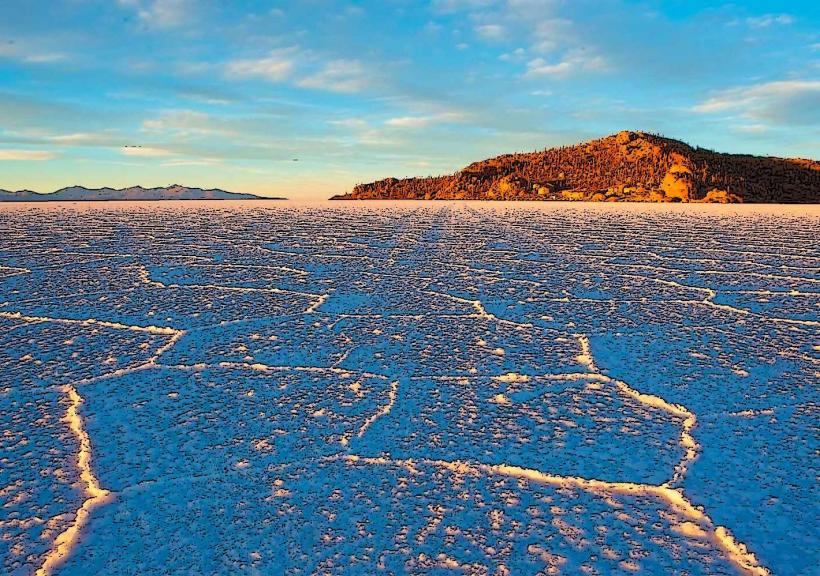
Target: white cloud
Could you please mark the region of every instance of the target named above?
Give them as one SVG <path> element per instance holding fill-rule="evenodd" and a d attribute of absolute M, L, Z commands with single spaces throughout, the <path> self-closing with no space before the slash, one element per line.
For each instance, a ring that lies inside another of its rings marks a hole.
<path fill-rule="evenodd" d="M 181 159 L 176 159 L 165 161 L 160 164 L 163 167 L 173 167 L 196 166 L 213 166 L 221 164 L 221 160 L 217 159 L 206 159 L 193 160 Z"/>
<path fill-rule="evenodd" d="M 353 93 L 362 91 L 370 85 L 369 76 L 361 62 L 357 60 L 339 59 L 327 62 L 316 74 L 304 77 L 297 81 L 297 85 L 301 87 L 325 90 L 334 92 Z"/>
<path fill-rule="evenodd" d="M 532 50 L 539 52 L 548 52 L 556 49 L 563 45 L 576 41 L 576 37 L 573 31 L 574 23 L 570 20 L 562 18 L 547 17 L 535 20 L 532 32 Z"/>
<path fill-rule="evenodd" d="M 361 118 L 343 118 L 345 119 L 333 120 L 328 121 L 329 124 L 336 126 L 340 126 L 348 128 L 357 129 L 364 129 L 369 127 L 369 123 L 365 120 Z"/>
<path fill-rule="evenodd" d="M 504 53 L 499 56 L 499 60 L 504 61 L 519 61 L 526 57 L 526 51 L 522 48 L 518 48 L 512 52 Z"/>
<path fill-rule="evenodd" d="M 26 128 L 19 130 L 0 130 L 3 136 L 16 139 L 9 142 L 14 141 L 34 146 L 41 145 L 52 147 L 72 147 L 76 146 L 93 147 L 97 146 L 106 147 L 115 146 L 123 140 L 117 129 L 104 129 L 98 132 L 82 132 L 60 133 L 41 128 Z"/>
<path fill-rule="evenodd" d="M 339 126 L 348 129 L 355 140 L 356 143 L 366 146 L 388 147 L 397 145 L 397 141 L 393 138 L 386 135 L 384 130 L 377 128 L 373 128 L 370 122 L 362 118 L 345 118 L 343 119 L 327 121 L 330 125 Z"/>
<path fill-rule="evenodd" d="M 565 16 L 564 3 L 559 0 L 502 0 L 492 1 L 470 0 L 439 0 L 432 3 L 433 10 L 447 12 L 466 11 L 465 19 L 473 23 L 475 34 L 482 39 L 496 41 L 512 39 L 525 44 L 516 50 L 501 54 L 499 60 L 509 62 L 524 62 L 528 60 L 525 75 L 529 77 L 548 76 L 556 77 L 583 72 L 604 71 L 613 65 L 603 58 L 596 38 L 590 35 L 590 27 L 583 22 L 577 22 Z"/>
<path fill-rule="evenodd" d="M 32 63 L 44 64 L 64 61 L 67 57 L 64 53 L 52 52 L 50 53 L 40 53 L 27 55 L 23 59 L 25 62 Z"/>
<path fill-rule="evenodd" d="M 163 148 L 154 147 L 132 146 L 127 146 L 120 149 L 121 154 L 134 157 L 159 157 L 172 155 L 173 153 Z"/>
<path fill-rule="evenodd" d="M 49 51 L 43 51 L 32 42 L 17 40 L 0 42 L 0 59 L 7 58 L 26 63 L 35 64 L 48 64 L 63 61 L 67 59 L 67 55 L 63 52 Z"/>
<path fill-rule="evenodd" d="M 241 59 L 228 62 L 225 66 L 226 75 L 237 78 L 246 78 L 257 77 L 273 82 L 280 82 L 289 80 L 299 87 L 346 93 L 360 92 L 372 84 L 373 72 L 367 70 L 361 61 L 354 59 L 335 59 L 324 61 L 314 52 L 294 46 L 271 51 L 267 57 L 256 59 Z"/>
<path fill-rule="evenodd" d="M 272 51 L 268 56 L 256 59 L 239 59 L 228 62 L 225 68 L 228 75 L 235 77 L 255 77 L 274 82 L 280 82 L 289 77 L 294 67 L 294 58 L 295 48 L 286 48 Z"/>
<path fill-rule="evenodd" d="M 764 28 L 776 25 L 788 25 L 794 23 L 794 18 L 787 14 L 766 14 L 758 17 L 751 17 L 746 19 L 746 23 L 753 28 Z"/>
<path fill-rule="evenodd" d="M 429 125 L 432 121 L 432 117 L 412 116 L 405 116 L 403 117 L 397 117 L 391 118 L 385 121 L 385 125 L 397 127 L 421 127 Z"/>
<path fill-rule="evenodd" d="M 496 24 L 484 24 L 486 25 L 477 26 L 475 29 L 476 34 L 483 38 L 490 40 L 501 40 L 505 38 L 506 34 L 506 30 L 503 26 Z"/>
<path fill-rule="evenodd" d="M 220 124 L 219 118 L 200 111 L 180 109 L 165 110 L 155 118 L 147 119 L 142 122 L 141 130 L 147 132 L 165 133 L 172 132 L 182 136 L 194 134 L 219 134 L 228 135 L 233 133 L 227 126 Z"/>
<path fill-rule="evenodd" d="M 38 161 L 47 160 L 55 157 L 54 153 L 46 151 L 24 150 L 4 149 L 0 149 L 0 161 Z"/>
<path fill-rule="evenodd" d="M 56 143 L 63 144 L 77 144 L 93 142 L 100 139 L 101 135 L 93 133 L 71 133 L 69 134 L 62 134 L 51 136 L 50 140 Z"/>
<path fill-rule="evenodd" d="M 750 120 L 794 124 L 820 124 L 820 80 L 784 80 L 733 88 L 722 91 L 692 108 L 695 113 L 712 114 L 721 113 L 732 116 L 739 116 Z"/>
<path fill-rule="evenodd" d="M 745 124 L 741 125 L 735 125 L 732 129 L 736 132 L 747 134 L 760 134 L 768 132 L 771 128 L 769 126 L 762 124 Z"/>
<path fill-rule="evenodd" d="M 531 77 L 544 76 L 562 76 L 583 71 L 605 71 L 608 67 L 606 60 L 604 58 L 592 51 L 587 49 L 573 49 L 565 53 L 561 60 L 554 62 L 550 62 L 541 57 L 530 60 L 527 64 L 527 69 L 525 76 Z"/>
<path fill-rule="evenodd" d="M 467 119 L 467 115 L 461 112 L 450 111 L 452 112 L 444 112 L 436 114 L 421 116 L 406 116 L 390 118 L 383 123 L 387 126 L 405 128 L 414 128 L 425 127 L 433 124 L 437 124 L 455 122 L 462 122 Z"/>
<path fill-rule="evenodd" d="M 121 6 L 135 10 L 138 17 L 143 23 L 152 28 L 171 28 L 183 25 L 188 22 L 195 9 L 193 0 L 117 0 Z"/>
<path fill-rule="evenodd" d="M 554 63 L 549 63 L 541 57 L 528 61 L 526 76 L 532 76 L 555 75 L 566 75 L 573 67 L 571 63 L 567 61 L 563 61 Z"/>

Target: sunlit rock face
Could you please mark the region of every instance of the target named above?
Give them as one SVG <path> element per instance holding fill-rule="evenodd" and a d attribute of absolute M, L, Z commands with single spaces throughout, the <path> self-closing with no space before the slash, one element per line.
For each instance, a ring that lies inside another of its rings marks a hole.
<path fill-rule="evenodd" d="M 333 198 L 341 200 L 402 199 L 546 200 L 612 202 L 690 202 L 723 203 L 760 202 L 820 203 L 820 161 L 805 159 L 790 159 L 719 153 L 646 132 L 623 131 L 614 135 L 571 146 L 564 146 L 531 152 L 507 154 L 475 162 L 452 175 L 403 179 L 389 178 L 355 186 L 350 193 Z"/>
<path fill-rule="evenodd" d="M 661 183 L 660 188 L 664 196 L 681 201 L 687 201 L 696 197 L 697 190 L 693 172 L 689 167 L 684 164 L 673 164 L 668 170 Z"/>
<path fill-rule="evenodd" d="M 814 496 L 820 289 L 819 210 L 750 207 L 577 205 L 571 209 L 541 204 L 416 203 L 244 205 L 205 203 L 0 208 L 0 537 L 3 574 L 565 574 L 813 574 L 819 510 Z M 627 132 L 616 143 L 637 156 L 649 153 Z M 498 192 L 513 192 L 520 183 L 508 178 Z"/>

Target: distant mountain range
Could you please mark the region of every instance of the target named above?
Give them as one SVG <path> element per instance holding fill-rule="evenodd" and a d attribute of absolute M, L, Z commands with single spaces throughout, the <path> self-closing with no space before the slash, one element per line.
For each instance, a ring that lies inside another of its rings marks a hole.
<path fill-rule="evenodd" d="M 68 201 L 145 201 L 168 200 L 281 200 L 285 198 L 269 198 L 246 193 L 237 193 L 216 189 L 191 188 L 178 185 L 172 185 L 167 187 L 145 188 L 138 186 L 120 189 L 109 188 L 91 189 L 80 186 L 67 187 L 52 193 L 39 193 L 27 190 L 13 192 L 0 189 L 0 202 L 16 201 L 21 202 Z"/>
<path fill-rule="evenodd" d="M 718 153 L 689 145 L 679 141 L 643 132 L 624 131 L 614 135 L 573 146 L 554 148 L 536 152 L 509 154 L 474 163 L 453 175 L 402 179 L 390 178 L 356 186 L 350 193 L 331 198 L 337 200 L 394 199 L 550 200 L 672 202 L 717 202 L 820 203 L 820 162 L 806 159 L 789 159 Z"/>

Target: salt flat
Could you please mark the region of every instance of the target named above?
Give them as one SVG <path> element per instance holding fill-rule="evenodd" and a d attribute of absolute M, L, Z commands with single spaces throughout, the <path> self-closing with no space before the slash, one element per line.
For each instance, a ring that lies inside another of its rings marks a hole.
<path fill-rule="evenodd" d="M 431 203 L 167 203 L 6 205 L 0 208 L 0 554 L 5 574 L 594 574 L 813 574 L 818 564 L 817 421 L 820 360 L 820 209 L 812 207 Z"/>

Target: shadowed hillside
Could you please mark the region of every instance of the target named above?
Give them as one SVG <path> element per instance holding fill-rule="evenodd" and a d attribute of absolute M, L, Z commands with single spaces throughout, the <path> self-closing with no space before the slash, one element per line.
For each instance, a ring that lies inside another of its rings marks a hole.
<path fill-rule="evenodd" d="M 820 161 L 717 153 L 706 149 L 692 147 L 682 142 L 642 132 L 625 131 L 611 136 L 577 145 L 529 153 L 509 154 L 474 163 L 450 176 L 400 179 L 390 178 L 354 187 L 352 192 L 332 199 L 437 199 L 635 201 L 662 202 L 757 202 L 820 203 Z"/>

